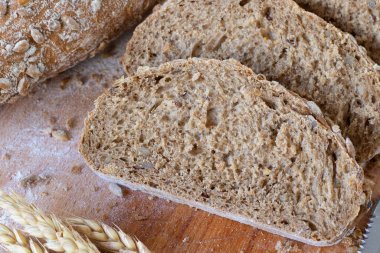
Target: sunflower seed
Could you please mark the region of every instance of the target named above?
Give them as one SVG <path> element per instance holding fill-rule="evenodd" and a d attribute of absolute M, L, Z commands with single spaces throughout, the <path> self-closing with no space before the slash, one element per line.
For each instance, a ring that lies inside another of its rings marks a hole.
<path fill-rule="evenodd" d="M 30 46 L 28 41 L 26 40 L 22 40 L 18 42 L 14 45 L 13 51 L 18 53 L 22 53 L 26 52 L 29 48 Z"/>

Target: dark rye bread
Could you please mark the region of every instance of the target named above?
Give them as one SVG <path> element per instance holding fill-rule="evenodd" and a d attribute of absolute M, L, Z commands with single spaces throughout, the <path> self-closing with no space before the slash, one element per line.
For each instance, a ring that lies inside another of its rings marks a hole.
<path fill-rule="evenodd" d="M 315 13 L 326 20 L 331 22 L 336 26 L 342 30 L 353 34 L 359 44 L 363 45 L 368 51 L 369 56 L 378 63 L 380 63 L 380 2 L 377 0 L 294 0 L 307 10 Z"/>
<path fill-rule="evenodd" d="M 270 82 L 254 74 L 252 70 L 233 60 L 226 61 L 192 59 L 172 61 L 155 68 L 143 68 L 136 75 L 118 82 L 107 92 L 97 99 L 95 110 L 91 112 L 86 120 L 79 150 L 90 166 L 101 175 L 115 179 L 127 186 L 199 208 L 275 233 L 310 244 L 322 246 L 336 243 L 350 231 L 365 199 L 362 188 L 363 180 L 363 170 L 348 153 L 341 134 L 333 132 L 320 114 L 314 114 L 309 106 L 313 104 L 290 92 L 276 82 Z"/>
<path fill-rule="evenodd" d="M 180 0 L 169 0 L 137 28 L 128 44 L 123 61 L 128 74 L 134 73 L 139 66 L 155 66 L 174 59 L 193 57 L 224 59 L 233 58 L 253 69 L 254 72 L 266 75 L 268 79 L 278 81 L 289 89 L 308 99 L 316 102 L 322 109 L 326 117 L 330 118 L 341 128 L 343 136 L 349 136 L 356 147 L 358 162 L 365 162 L 380 151 L 380 74 L 376 71 L 375 64 L 357 44 L 351 35 L 344 33 L 315 15 L 305 11 L 291 0 L 253 0 L 249 1 L 227 0 L 200 1 Z"/>

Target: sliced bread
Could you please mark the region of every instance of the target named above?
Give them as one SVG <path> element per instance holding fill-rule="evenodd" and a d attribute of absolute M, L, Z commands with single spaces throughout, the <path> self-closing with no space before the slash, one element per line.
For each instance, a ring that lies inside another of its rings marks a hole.
<path fill-rule="evenodd" d="M 253 69 L 255 73 L 263 74 L 272 80 L 278 81 L 289 89 L 308 99 L 316 102 L 327 117 L 331 118 L 335 124 L 339 125 L 343 135 L 350 138 L 357 149 L 357 158 L 359 162 L 365 162 L 380 152 L 380 79 L 380 74 L 376 68 L 375 64 L 359 46 L 351 35 L 344 33 L 315 15 L 305 11 L 291 0 L 207 0 L 201 1 L 179 0 L 168 0 L 164 5 L 137 28 L 128 44 L 123 61 L 128 74 L 133 74 L 139 66 L 155 66 L 174 59 L 193 57 L 224 59 L 233 58 Z"/>
<path fill-rule="evenodd" d="M 356 0 L 294 0 L 306 10 L 313 12 L 326 20 L 331 22 L 339 28 L 354 35 L 358 42 L 368 50 L 368 54 L 380 65 L 380 2 L 377 0 L 360 1 Z"/>
<path fill-rule="evenodd" d="M 118 82 L 107 92 L 97 99 L 95 110 L 87 117 L 80 145 L 80 151 L 90 166 L 101 175 L 115 179 L 129 187 L 186 204 L 306 243 L 322 246 L 336 243 L 350 231 L 365 199 L 362 188 L 363 182 L 363 171 L 350 154 L 341 135 L 332 131 L 322 115 L 313 113 L 314 102 L 309 102 L 290 92 L 276 82 L 270 82 L 255 74 L 248 68 L 233 60 L 224 61 L 199 59 L 171 61 L 156 68 L 142 68 L 136 75 Z"/>

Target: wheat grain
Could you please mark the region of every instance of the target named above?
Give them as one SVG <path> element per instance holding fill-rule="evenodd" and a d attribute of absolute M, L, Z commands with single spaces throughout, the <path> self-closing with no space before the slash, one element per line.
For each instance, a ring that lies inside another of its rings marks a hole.
<path fill-rule="evenodd" d="M 16 222 L 24 226 L 24 230 L 30 235 L 37 238 L 42 239 L 47 242 L 43 245 L 47 248 L 57 252 L 80 253 L 88 252 L 89 253 L 99 253 L 99 252 L 95 245 L 88 240 L 83 239 L 79 234 L 70 227 L 65 226 L 64 223 L 54 216 L 47 216 L 40 210 L 33 205 L 28 203 L 21 197 L 15 193 L 7 194 L 0 190 L 0 207 L 10 214 L 11 218 Z"/>
<path fill-rule="evenodd" d="M 140 253 L 150 253 L 151 251 L 140 241 L 136 238 L 133 238 L 125 233 L 119 228 L 113 228 L 103 223 L 98 222 L 93 220 L 80 218 L 70 218 L 66 220 L 75 230 L 89 238 L 100 249 L 110 252 Z"/>
<path fill-rule="evenodd" d="M 47 252 L 46 248 L 42 246 L 37 242 L 32 239 L 28 238 L 21 232 L 15 229 L 12 230 L 4 225 L 0 224 L 0 243 L 8 252 L 13 253 L 47 253 Z"/>
<path fill-rule="evenodd" d="M 10 213 L 12 219 L 16 222 L 24 226 L 24 230 L 31 236 L 45 240 L 44 246 L 49 249 L 58 252 L 99 252 L 95 245 L 104 250 L 111 252 L 136 253 L 150 253 L 151 251 L 140 241 L 136 238 L 133 238 L 125 233 L 119 228 L 115 229 L 105 224 L 91 220 L 82 218 L 73 218 L 67 219 L 69 226 L 65 226 L 63 222 L 54 216 L 46 216 L 43 212 L 33 205 L 26 203 L 24 199 L 15 193 L 7 194 L 0 190 L 0 207 Z M 83 237 L 87 238 L 93 242 L 84 240 Z"/>

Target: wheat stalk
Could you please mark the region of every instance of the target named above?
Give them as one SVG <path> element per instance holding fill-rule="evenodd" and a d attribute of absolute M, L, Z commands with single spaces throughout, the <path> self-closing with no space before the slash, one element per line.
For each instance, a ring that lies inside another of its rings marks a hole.
<path fill-rule="evenodd" d="M 84 235 L 88 238 L 96 245 L 101 249 L 110 252 L 137 253 L 150 253 L 151 251 L 140 241 L 136 238 L 133 238 L 125 233 L 119 228 L 115 229 L 103 223 L 98 222 L 93 220 L 80 218 L 70 218 L 66 220 L 75 230 Z"/>
<path fill-rule="evenodd" d="M 40 210 L 33 205 L 28 203 L 21 197 L 15 193 L 7 194 L 0 190 L 0 208 L 2 208 L 9 213 L 14 221 L 24 226 L 24 230 L 30 235 L 37 238 L 45 240 L 47 242 L 43 245 L 49 249 L 57 252 L 80 253 L 88 252 L 89 253 L 99 253 L 99 252 L 95 245 L 89 241 L 82 238 L 79 234 L 70 227 L 65 226 L 64 223 L 54 216 L 47 216 Z"/>
<path fill-rule="evenodd" d="M 37 242 L 32 239 L 28 238 L 21 232 L 15 229 L 11 230 L 11 229 L 4 225 L 0 224 L 0 243 L 8 252 L 13 253 L 47 253 L 47 252 L 46 248 L 42 246 Z"/>

